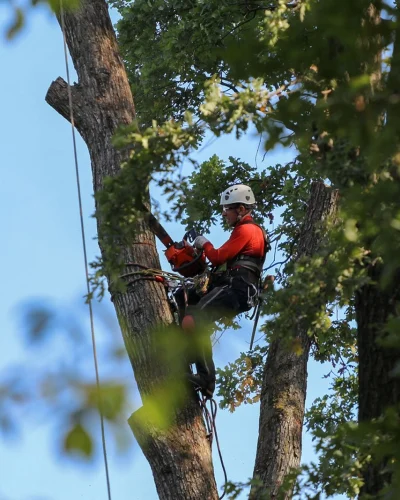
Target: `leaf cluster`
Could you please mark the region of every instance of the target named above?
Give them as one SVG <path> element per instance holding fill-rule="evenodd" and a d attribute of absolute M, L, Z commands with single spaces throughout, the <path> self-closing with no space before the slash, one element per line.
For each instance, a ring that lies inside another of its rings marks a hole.
<path fill-rule="evenodd" d="M 350 419 L 332 428 L 316 436 L 317 444 L 316 448 L 320 453 L 320 463 L 303 466 L 303 477 L 300 482 L 302 491 L 309 491 L 307 498 L 319 498 L 320 493 L 324 493 L 328 496 L 339 493 L 345 494 L 349 498 L 371 499 L 371 495 L 363 494 L 363 470 L 372 465 L 380 465 L 380 479 L 381 487 L 373 498 L 385 498 L 398 496 L 400 489 L 399 446 L 399 412 L 397 407 L 389 407 L 384 412 L 382 416 L 376 419 L 358 424 L 351 420 L 350 415 L 345 415 Z"/>
<path fill-rule="evenodd" d="M 204 97 L 204 84 L 214 74 L 219 75 L 227 91 L 235 90 L 235 84 L 228 72 L 228 67 L 220 53 L 226 46 L 226 40 L 238 38 L 248 23 L 252 23 L 257 13 L 273 3 L 253 1 L 245 2 L 230 0 L 217 1 L 185 0 L 111 0 L 111 4 L 121 14 L 121 18 L 117 24 L 118 40 L 126 65 L 136 103 L 139 121 L 144 126 L 148 126 L 154 118 L 161 122 L 169 119 L 182 120 L 185 110 L 196 113 Z"/>
<path fill-rule="evenodd" d="M 241 353 L 240 357 L 234 362 L 230 363 L 222 369 L 217 369 L 218 395 L 220 398 L 220 408 L 228 408 L 231 413 L 243 403 L 246 404 L 253 404 L 259 401 L 264 362 L 267 351 L 266 347 L 261 347 L 257 346 L 252 351 L 245 353 Z"/>

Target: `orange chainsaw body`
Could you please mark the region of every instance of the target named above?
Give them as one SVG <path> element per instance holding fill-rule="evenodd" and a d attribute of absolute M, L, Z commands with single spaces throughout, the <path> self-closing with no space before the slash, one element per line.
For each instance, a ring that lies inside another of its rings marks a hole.
<path fill-rule="evenodd" d="M 206 268 L 205 256 L 203 252 L 200 256 L 199 251 L 184 240 L 181 242 L 175 242 L 165 250 L 165 255 L 172 268 L 173 271 L 178 273 L 185 277 L 193 277 L 203 272 Z"/>
<path fill-rule="evenodd" d="M 192 242 L 194 239 L 193 230 L 188 231 L 181 242 L 174 242 L 171 237 L 150 211 L 143 205 L 143 210 L 145 215 L 145 219 L 151 229 L 154 233 L 164 245 L 166 247 L 165 254 L 167 259 L 171 266 L 173 271 L 178 273 L 185 277 L 193 277 L 201 273 L 206 269 L 206 265 L 204 252 L 196 249 L 187 242 L 188 237 L 192 238 Z"/>

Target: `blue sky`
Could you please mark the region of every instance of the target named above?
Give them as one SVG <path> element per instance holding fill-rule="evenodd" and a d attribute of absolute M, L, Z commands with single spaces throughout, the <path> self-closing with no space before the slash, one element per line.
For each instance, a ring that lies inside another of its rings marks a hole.
<path fill-rule="evenodd" d="M 44 102 L 44 97 L 51 81 L 65 74 L 61 31 L 53 16 L 43 8 L 36 8 L 28 20 L 27 28 L 12 42 L 0 41 L 0 54 L 3 70 L 0 85 L 2 116 L 0 123 L 1 151 L 1 224 L 4 242 L 1 247 L 2 307 L 0 311 L 0 373 L 5 373 L 11 365 L 23 365 L 24 377 L 32 377 L 35 369 L 44 365 L 53 353 L 41 354 L 23 343 L 19 318 L 20 306 L 28 300 L 49 301 L 62 309 L 85 311 L 81 298 L 85 292 L 85 284 L 70 125 Z M 107 499 L 107 494 L 101 456 L 91 465 L 63 458 L 56 450 L 57 416 L 50 413 L 31 419 L 26 414 L 16 415 L 23 431 L 17 439 L 3 441 L 0 447 L 0 500 L 34 500 Z M 229 478 L 236 481 L 245 481 L 252 475 L 258 428 L 258 405 L 241 407 L 234 413 L 219 411 L 217 423 L 222 450 Z M 117 500 L 157 499 L 149 466 L 131 436 L 131 451 L 122 457 L 111 447 L 109 451 L 109 463 L 113 498 Z M 78 148 L 89 260 L 98 255 L 94 222 L 90 215 L 94 212 L 89 158 L 83 141 L 78 137 Z M 229 138 L 219 140 L 201 152 L 197 160 L 203 160 L 215 153 L 224 158 L 233 155 L 254 164 L 258 141 L 255 136 L 239 142 Z M 248 346 L 252 325 L 244 320 L 242 331 L 225 333 L 215 352 L 216 363 L 221 366 L 232 360 Z M 322 378 L 329 368 L 310 363 L 308 403 L 326 391 L 328 382 Z M 266 165 L 288 160 L 290 154 L 277 151 L 264 160 Z M 315 459 L 309 438 L 305 436 L 303 461 Z M 185 229 L 175 224 L 165 224 L 173 237 L 179 239 Z M 222 485 L 223 477 L 216 453 L 215 466 L 218 484 Z M 220 233 L 210 236 L 215 244 L 221 244 L 228 236 Z M 9 12 L 3 4 L 0 10 L 0 28 Z M 109 334 L 103 323 L 95 319 L 103 337 Z M 106 301 L 101 306 L 108 315 L 112 315 L 110 304 Z M 92 369 L 93 362 L 90 356 L 85 362 L 88 370 Z M 91 331 L 85 329 L 88 340 Z M 100 372 L 108 368 L 100 365 Z"/>

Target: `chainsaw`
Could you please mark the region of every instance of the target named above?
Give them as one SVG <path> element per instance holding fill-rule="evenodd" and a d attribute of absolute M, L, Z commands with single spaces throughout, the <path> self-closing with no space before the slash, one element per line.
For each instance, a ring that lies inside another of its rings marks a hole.
<path fill-rule="evenodd" d="M 203 250 L 198 250 L 191 245 L 198 234 L 194 229 L 188 231 L 180 242 L 174 242 L 170 236 L 152 213 L 146 209 L 146 214 L 145 218 L 152 232 L 156 235 L 166 248 L 165 255 L 172 268 L 173 271 L 178 273 L 187 278 L 195 276 L 202 273 L 206 268 L 205 256 Z"/>

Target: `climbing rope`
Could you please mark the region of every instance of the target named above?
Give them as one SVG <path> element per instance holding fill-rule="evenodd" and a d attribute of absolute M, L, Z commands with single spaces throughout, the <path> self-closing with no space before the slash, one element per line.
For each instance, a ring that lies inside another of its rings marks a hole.
<path fill-rule="evenodd" d="M 162 283 L 169 289 L 173 288 L 182 287 L 186 298 L 187 288 L 192 286 L 200 296 L 206 293 L 210 278 L 210 272 L 207 270 L 201 274 L 198 275 L 191 278 L 184 277 L 175 273 L 166 271 L 160 269 L 152 268 L 133 262 L 126 263 L 126 267 L 136 267 L 140 270 L 130 271 L 119 276 L 119 279 L 133 278 L 126 284 L 129 286 L 141 280 L 150 280 Z"/>
<path fill-rule="evenodd" d="M 103 409 L 100 386 L 100 380 L 98 366 L 93 314 L 92 302 L 91 297 L 88 265 L 86 243 L 81 194 L 79 169 L 78 162 L 76 142 L 72 95 L 70 81 L 68 57 L 67 44 L 66 38 L 64 12 L 62 0 L 60 0 L 60 10 L 61 26 L 63 37 L 64 52 L 66 72 L 68 88 L 68 98 L 70 114 L 70 121 L 72 129 L 72 138 L 78 198 L 82 243 L 86 281 L 87 291 L 87 301 L 89 310 L 91 333 L 93 355 L 96 380 L 96 386 L 98 395 L 102 445 L 108 496 L 108 500 L 111 500 L 111 490 L 106 445 L 104 425 Z"/>
<path fill-rule="evenodd" d="M 141 270 L 135 271 L 131 271 L 127 273 L 121 275 L 120 278 L 126 278 L 130 276 L 139 276 L 158 277 L 156 276 L 162 277 L 167 280 L 183 282 L 188 279 L 175 273 L 166 271 L 160 269 L 152 268 L 133 262 L 130 262 L 126 264 L 129 267 L 137 267 Z"/>
<path fill-rule="evenodd" d="M 199 402 L 203 412 L 204 419 L 206 424 L 207 432 L 207 438 L 209 439 L 210 447 L 211 449 L 212 447 L 213 436 L 215 435 L 216 445 L 217 443 L 217 449 L 220 460 L 221 465 L 224 475 L 224 489 L 223 494 L 218 498 L 221 500 L 225 496 L 228 482 L 227 474 L 222 454 L 220 447 L 216 425 L 217 405 L 216 401 L 213 399 L 209 399 L 210 403 L 211 411 L 207 408 L 207 398 L 199 396 Z"/>
<path fill-rule="evenodd" d="M 197 288 L 201 291 L 208 285 L 209 279 L 209 273 L 210 272 L 206 271 L 198 275 L 191 278 L 184 277 L 178 274 L 171 272 L 165 271 L 160 269 L 152 268 L 133 262 L 128 262 L 125 266 L 132 267 L 137 267 L 141 270 L 136 271 L 132 271 L 121 275 L 120 278 L 125 278 L 131 276 L 139 275 L 146 276 L 163 277 L 167 280 L 180 282 L 182 284 L 187 283 L 191 283 Z"/>

